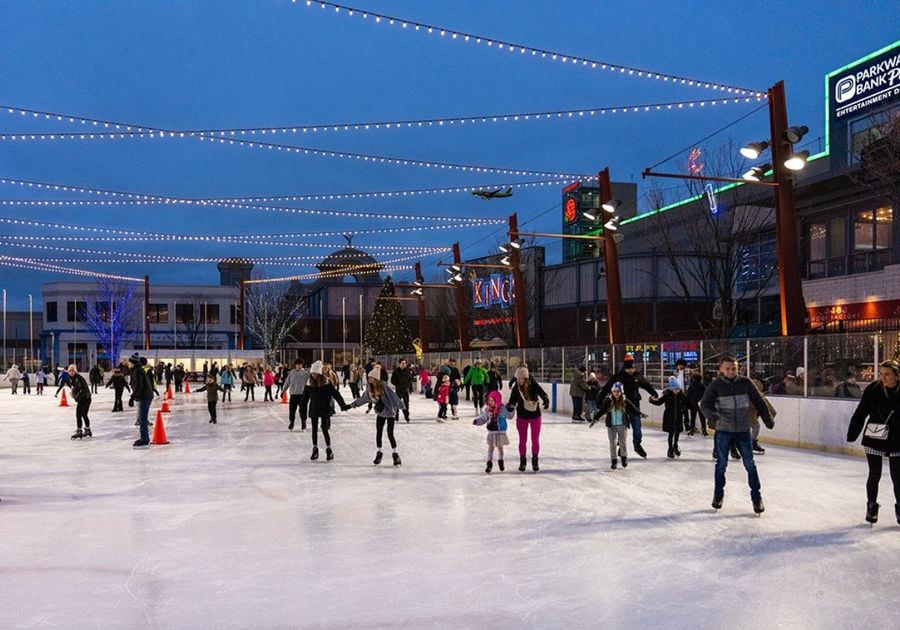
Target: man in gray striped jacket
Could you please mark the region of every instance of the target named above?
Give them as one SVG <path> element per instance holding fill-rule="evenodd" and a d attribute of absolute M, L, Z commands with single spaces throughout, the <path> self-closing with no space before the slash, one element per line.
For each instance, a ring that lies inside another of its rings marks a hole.
<path fill-rule="evenodd" d="M 760 514 L 765 510 L 760 490 L 760 482 L 753 456 L 749 414 L 751 404 L 755 407 L 767 428 L 773 429 L 774 422 L 762 397 L 749 378 L 738 375 L 738 367 L 736 358 L 724 355 L 719 362 L 720 375 L 707 387 L 700 404 L 701 411 L 709 420 L 711 427 L 715 428 L 715 450 L 717 459 L 715 469 L 715 487 L 712 505 L 715 510 L 721 509 L 724 497 L 725 477 L 730 449 L 733 443 L 738 449 L 747 472 L 754 512 Z"/>

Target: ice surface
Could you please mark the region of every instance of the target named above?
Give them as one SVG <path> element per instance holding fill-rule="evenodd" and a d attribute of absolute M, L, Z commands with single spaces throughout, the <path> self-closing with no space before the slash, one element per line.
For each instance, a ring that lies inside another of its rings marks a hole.
<path fill-rule="evenodd" d="M 485 429 L 471 425 L 472 409 L 463 401 L 460 422 L 434 423 L 436 405 L 414 394 L 412 423 L 396 427 L 403 466 L 382 465 L 373 467 L 375 419 L 360 409 L 335 416 L 332 431 L 336 460 L 310 462 L 310 432 L 286 431 L 287 406 L 276 403 L 220 403 L 219 425 L 208 424 L 204 394 L 179 395 L 165 423 L 172 444 L 135 452 L 134 410 L 112 415 L 111 389 L 94 396 L 91 441 L 71 442 L 75 409 L 57 407 L 53 396 L 0 396 L 0 628 L 526 628 L 896 628 L 900 598 L 900 528 L 896 523 L 887 469 L 881 487 L 882 520 L 874 529 L 864 523 L 866 463 L 861 459 L 774 447 L 758 460 L 767 510 L 760 519 L 752 514 L 743 467 L 730 463 L 724 510 L 715 514 L 712 508 L 712 439 L 683 436 L 681 460 L 665 459 L 665 433 L 646 429 L 647 460 L 631 458 L 628 470 L 609 471 L 606 429 L 574 425 L 561 416 L 545 415 L 540 473 L 518 473 L 515 429 L 510 431 L 506 473 L 484 474 Z"/>

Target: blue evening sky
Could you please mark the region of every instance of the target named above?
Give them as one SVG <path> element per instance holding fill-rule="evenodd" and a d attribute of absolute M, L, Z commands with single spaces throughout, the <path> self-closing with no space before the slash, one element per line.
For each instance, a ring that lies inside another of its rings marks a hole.
<path fill-rule="evenodd" d="M 177 129 L 204 129 L 469 116 L 720 98 L 723 93 L 565 64 L 367 19 L 287 0 L 167 1 L 7 1 L 0 3 L 0 105 Z M 897 40 L 898 4 L 890 1 L 628 2 L 497 0 L 347 0 L 358 8 L 562 53 L 764 91 L 778 80 L 785 80 L 791 124 L 808 124 L 812 141 L 824 135 L 824 74 Z M 0 177 L 176 197 L 218 197 L 383 191 L 533 181 L 536 177 L 474 173 L 277 152 L 184 139 L 0 141 Z M 476 125 L 278 135 L 272 141 L 346 152 L 553 172 L 594 173 L 608 164 L 614 181 L 640 181 L 641 170 L 759 107 L 756 103 L 668 111 Z M 172 205 L 104 207 L 0 206 L 0 217 L 88 226 L 195 235 L 244 235 L 436 225 L 429 217 L 506 217 L 514 211 L 528 230 L 558 232 L 561 226 L 560 185 L 518 189 L 511 199 L 483 201 L 465 192 L 396 198 L 276 203 L 300 207 L 414 215 L 418 221 L 303 215 L 253 210 Z M 42 245 L 181 256 L 325 256 L 330 248 L 214 243 L 46 241 Z M 357 236 L 358 246 L 447 246 L 459 240 L 466 258 L 494 252 L 504 226 Z M 82 262 L 71 267 L 149 277 L 156 283 L 217 283 L 215 263 L 110 264 Z M 44 281 L 77 278 L 53 273 L 0 267 L 11 309 L 23 307 Z M 81 131 L 84 126 L 26 118 L 0 110 L 0 133 Z M 703 146 L 765 138 L 769 126 L 764 108 Z M 92 195 L 56 193 L 0 183 L 0 199 L 92 199 Z M 101 256 L 0 245 L 0 254 L 23 257 L 96 258 Z M 72 235 L 72 231 L 0 224 L 0 243 L 9 235 Z M 272 277 L 314 271 L 311 266 L 264 266 Z M 428 278 L 440 272 L 432 263 L 448 255 L 422 257 Z M 294 242 L 342 243 L 340 237 L 290 238 Z M 559 242 L 546 242 L 550 261 L 559 261 Z M 665 170 L 685 170 L 684 153 Z"/>

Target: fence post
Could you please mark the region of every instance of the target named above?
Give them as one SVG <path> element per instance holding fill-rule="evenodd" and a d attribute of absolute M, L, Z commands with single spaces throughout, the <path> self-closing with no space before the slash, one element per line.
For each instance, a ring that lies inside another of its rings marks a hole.
<path fill-rule="evenodd" d="M 704 343 L 701 339 L 700 344 L 699 362 L 700 361 L 699 367 L 701 376 L 705 376 L 704 359 Z"/>
<path fill-rule="evenodd" d="M 660 377 L 661 389 L 664 389 L 666 386 L 665 371 L 665 357 L 664 359 L 665 349 L 664 342 L 661 342 L 659 347 L 660 349 Z"/>
<path fill-rule="evenodd" d="M 749 336 L 746 340 L 746 347 L 745 351 L 746 357 L 746 376 L 751 379 L 751 361 L 750 357 L 751 349 Z"/>
<path fill-rule="evenodd" d="M 561 357 L 561 382 L 565 382 L 565 347 L 560 347 Z"/>
<path fill-rule="evenodd" d="M 540 365 L 541 377 L 543 380 L 544 376 L 544 348 L 542 345 L 540 352 Z"/>
<path fill-rule="evenodd" d="M 804 398 L 808 397 L 808 390 L 809 376 L 810 374 L 808 366 L 808 336 L 804 335 L 803 342 L 803 357 L 804 371 L 803 394 Z"/>
<path fill-rule="evenodd" d="M 879 374 L 878 367 L 880 363 L 879 340 L 879 334 L 876 332 L 874 335 L 874 352 L 873 375 L 873 380 L 877 379 Z"/>

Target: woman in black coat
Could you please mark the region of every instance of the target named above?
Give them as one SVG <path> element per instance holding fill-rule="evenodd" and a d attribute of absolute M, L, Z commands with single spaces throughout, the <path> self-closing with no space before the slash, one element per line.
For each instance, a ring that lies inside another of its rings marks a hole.
<path fill-rule="evenodd" d="M 679 436 L 683 428 L 683 420 L 689 408 L 696 408 L 695 404 L 690 402 L 675 377 L 670 377 L 668 387 L 659 398 L 650 398 L 650 403 L 659 406 L 664 404 L 664 411 L 662 427 L 668 434 L 668 456 L 671 460 L 681 455 L 678 445 Z"/>
<path fill-rule="evenodd" d="M 342 397 L 333 384 L 329 377 L 323 374 L 323 366 L 321 361 L 315 361 L 310 369 L 310 376 L 305 389 L 304 394 L 308 396 L 308 413 L 312 423 L 312 437 L 313 449 L 310 460 L 318 460 L 318 450 L 317 443 L 319 426 L 321 421 L 321 427 L 326 446 L 326 461 L 332 461 L 334 456 L 331 447 L 330 430 L 330 418 L 332 414 L 331 401 L 332 397 L 338 404 L 343 412 L 348 408 Z"/>
<path fill-rule="evenodd" d="M 866 521 L 875 524 L 878 518 L 879 506 L 877 502 L 878 488 L 882 473 L 883 457 L 888 458 L 895 499 L 895 515 L 900 524 L 900 421 L 897 417 L 900 413 L 900 363 L 893 360 L 881 363 L 879 367 L 879 379 L 868 386 L 863 393 L 857 408 L 850 420 L 847 437 L 847 442 L 855 442 L 862 432 L 862 444 L 866 454 L 869 471 L 867 482 L 867 504 Z"/>

